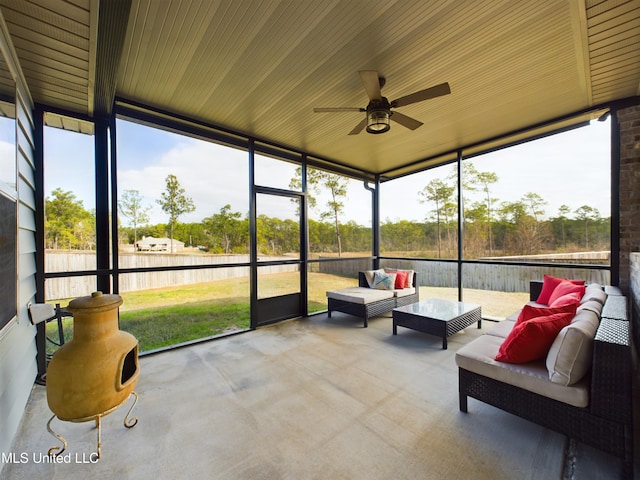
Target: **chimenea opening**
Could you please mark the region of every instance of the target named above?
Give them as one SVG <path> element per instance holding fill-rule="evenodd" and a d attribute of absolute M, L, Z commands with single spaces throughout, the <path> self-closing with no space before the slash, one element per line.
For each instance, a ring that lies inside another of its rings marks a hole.
<path fill-rule="evenodd" d="M 123 362 L 121 376 L 120 387 L 126 384 L 126 382 L 133 378 L 136 373 L 138 369 L 137 361 L 138 357 L 138 349 L 137 344 L 133 349 L 128 352 L 125 357 Z"/>

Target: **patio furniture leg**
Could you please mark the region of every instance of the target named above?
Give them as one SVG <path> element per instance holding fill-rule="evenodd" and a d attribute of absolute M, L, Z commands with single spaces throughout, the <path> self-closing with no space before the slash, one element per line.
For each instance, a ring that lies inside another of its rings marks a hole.
<path fill-rule="evenodd" d="M 134 401 L 127 413 L 125 417 L 123 422 L 125 427 L 128 428 L 133 428 L 138 422 L 138 417 L 131 419 L 130 420 L 130 416 L 133 410 L 136 405 L 138 400 L 138 396 L 136 392 L 132 391 L 130 394 L 130 398 L 132 396 L 134 397 Z"/>
<path fill-rule="evenodd" d="M 459 392 L 459 410 L 464 413 L 468 413 L 467 396 L 461 392 Z"/>
<path fill-rule="evenodd" d="M 47 423 L 47 429 L 50 434 L 58 439 L 62 443 L 62 447 L 58 446 L 51 447 L 48 451 L 48 455 L 53 456 L 57 456 L 61 454 L 67 449 L 67 443 L 63 436 L 52 431 L 51 424 L 55 417 L 56 419 L 56 415 L 54 414 Z"/>
<path fill-rule="evenodd" d="M 99 459 L 101 456 L 101 417 L 99 414 L 96 418 L 97 439 L 97 458 Z"/>

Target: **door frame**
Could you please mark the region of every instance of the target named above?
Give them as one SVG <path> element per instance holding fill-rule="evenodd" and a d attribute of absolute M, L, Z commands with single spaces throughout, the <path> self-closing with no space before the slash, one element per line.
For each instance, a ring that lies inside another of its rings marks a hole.
<path fill-rule="evenodd" d="M 250 222 L 251 238 L 250 260 L 251 296 L 251 329 L 288 319 L 307 315 L 307 247 L 306 196 L 304 192 L 300 192 L 254 185 L 252 191 Z M 299 225 L 299 258 L 294 260 L 281 260 L 259 261 L 257 249 L 257 222 L 258 194 L 287 198 L 291 199 L 296 198 L 300 200 Z M 299 292 L 284 295 L 258 299 L 258 273 L 259 267 L 273 265 L 290 265 L 293 264 L 299 265 L 300 279 Z"/>

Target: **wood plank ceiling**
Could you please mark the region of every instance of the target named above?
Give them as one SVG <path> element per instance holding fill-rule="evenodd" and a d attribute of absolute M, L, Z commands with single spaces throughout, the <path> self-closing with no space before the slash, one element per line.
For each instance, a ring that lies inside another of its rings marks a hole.
<path fill-rule="evenodd" d="M 11 35 L 34 101 L 91 117 L 111 108 L 115 96 L 307 152 L 364 171 L 394 175 L 430 164 L 426 159 L 612 101 L 640 95 L 640 0 L 433 0 L 372 1 L 368 0 L 191 0 L 0 0 L 0 7 Z M 375 69 L 387 79 L 383 93 L 389 100 L 447 81 L 453 93 L 397 110 L 425 123 L 413 132 L 394 122 L 390 131 L 381 135 L 346 135 L 363 117 L 364 113 L 313 113 L 313 107 L 366 107 L 368 99 L 357 71 Z M 596 110 L 582 119 L 599 115 L 603 109 Z"/>

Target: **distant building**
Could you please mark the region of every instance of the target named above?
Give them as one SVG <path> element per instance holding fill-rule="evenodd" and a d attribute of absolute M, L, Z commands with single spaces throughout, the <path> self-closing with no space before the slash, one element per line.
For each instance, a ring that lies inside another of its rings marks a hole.
<path fill-rule="evenodd" d="M 171 239 L 166 237 L 160 238 L 148 237 L 144 237 L 136 243 L 136 251 L 145 252 L 170 252 L 172 243 Z M 172 253 L 180 252 L 184 251 L 184 242 L 174 239 L 173 242 L 173 248 Z"/>

